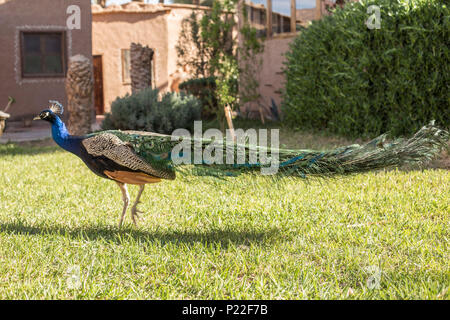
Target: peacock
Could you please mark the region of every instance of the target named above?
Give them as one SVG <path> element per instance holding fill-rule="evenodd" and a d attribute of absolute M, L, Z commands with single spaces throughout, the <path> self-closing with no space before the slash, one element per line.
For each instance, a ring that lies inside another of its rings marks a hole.
<path fill-rule="evenodd" d="M 268 165 L 267 158 L 268 151 L 277 155 L 275 177 L 326 177 L 351 174 L 386 168 L 398 167 L 407 164 L 421 163 L 430 160 L 448 144 L 449 132 L 436 127 L 433 122 L 423 127 L 409 139 L 398 138 L 388 143 L 384 134 L 363 145 L 356 144 L 325 151 L 268 148 L 245 142 L 238 143 L 228 140 L 203 139 L 138 131 L 107 130 L 80 136 L 71 136 L 60 117 L 63 113 L 63 107 L 59 102 L 50 100 L 50 106 L 33 119 L 48 121 L 51 125 L 53 139 L 61 148 L 79 157 L 91 171 L 100 177 L 115 181 L 122 192 L 123 207 L 118 225 L 121 227 L 131 200 L 127 188 L 128 184 L 140 186 L 137 196 L 131 207 L 131 219 L 135 225 L 140 212 L 137 208 L 146 184 L 158 183 L 162 180 L 174 180 L 178 171 L 189 170 L 193 174 L 224 178 L 233 177 L 243 173 L 258 174 Z M 223 161 L 180 161 L 180 159 L 194 159 L 196 151 L 205 152 L 212 144 L 215 149 L 215 156 L 223 157 Z"/>

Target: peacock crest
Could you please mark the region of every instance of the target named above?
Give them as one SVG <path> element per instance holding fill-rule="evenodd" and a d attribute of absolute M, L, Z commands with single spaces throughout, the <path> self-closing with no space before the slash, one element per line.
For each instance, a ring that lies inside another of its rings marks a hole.
<path fill-rule="evenodd" d="M 64 111 L 64 106 L 63 108 L 62 104 L 55 100 L 49 100 L 50 106 L 50 110 L 55 113 L 58 114 L 62 115 Z"/>

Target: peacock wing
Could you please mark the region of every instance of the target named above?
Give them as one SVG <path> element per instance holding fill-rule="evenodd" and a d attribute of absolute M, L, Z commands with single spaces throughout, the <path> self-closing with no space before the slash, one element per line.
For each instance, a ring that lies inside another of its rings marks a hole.
<path fill-rule="evenodd" d="M 170 180 L 175 179 L 175 173 L 169 166 L 161 166 L 161 165 L 156 158 L 154 161 L 152 157 L 142 157 L 135 149 L 136 147 L 131 143 L 110 132 L 105 132 L 93 135 L 83 140 L 82 144 L 89 154 L 94 157 L 105 157 L 120 165 L 128 168 L 134 171 L 140 171 L 156 177 Z"/>

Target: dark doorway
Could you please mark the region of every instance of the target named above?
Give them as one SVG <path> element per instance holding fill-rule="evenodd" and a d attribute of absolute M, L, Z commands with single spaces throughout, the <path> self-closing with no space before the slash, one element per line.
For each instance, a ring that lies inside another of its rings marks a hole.
<path fill-rule="evenodd" d="M 103 83 L 102 60 L 102 56 L 100 55 L 94 55 L 93 58 L 94 85 L 94 93 L 95 109 L 96 115 L 103 115 L 104 113 L 104 104 L 103 87 Z"/>

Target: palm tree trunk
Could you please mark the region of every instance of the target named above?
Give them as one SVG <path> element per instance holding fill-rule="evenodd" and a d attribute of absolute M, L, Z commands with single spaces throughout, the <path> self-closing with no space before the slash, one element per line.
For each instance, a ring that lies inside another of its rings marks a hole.
<path fill-rule="evenodd" d="M 93 74 L 91 60 L 82 55 L 75 55 L 69 59 L 69 63 L 65 85 L 68 102 L 67 103 L 67 108 L 69 112 L 68 127 L 69 132 L 74 135 L 83 135 L 89 133 L 91 130 L 92 117 L 93 113 L 92 104 L 93 82 Z"/>
<path fill-rule="evenodd" d="M 147 46 L 143 46 L 140 44 L 132 43 L 130 49 L 130 55 L 131 73 L 130 71 L 132 93 L 138 92 L 146 88 L 151 87 L 152 78 L 151 69 L 151 62 L 153 57 L 154 51 Z"/>

